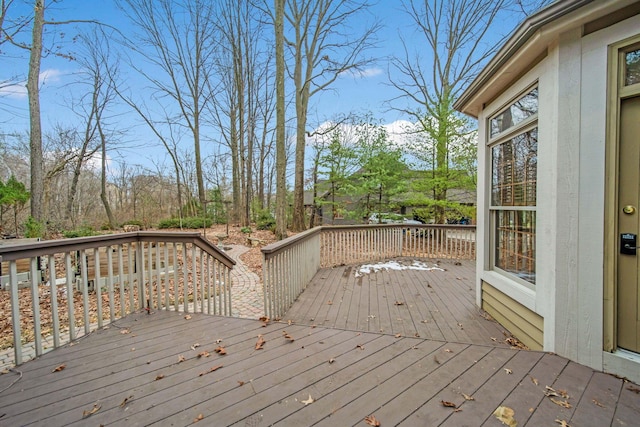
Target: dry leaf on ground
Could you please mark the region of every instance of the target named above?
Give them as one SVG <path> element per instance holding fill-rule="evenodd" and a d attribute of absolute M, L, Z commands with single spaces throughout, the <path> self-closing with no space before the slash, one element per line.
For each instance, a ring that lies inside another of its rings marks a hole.
<path fill-rule="evenodd" d="M 401 306 L 405 304 L 404 302 L 400 301 L 396 301 L 394 304 L 394 305 L 399 306 Z"/>
<path fill-rule="evenodd" d="M 258 335 L 258 339 L 255 345 L 255 349 L 258 350 L 259 350 L 263 349 L 263 345 L 264 345 L 266 341 L 264 339 L 262 335 Z"/>
<path fill-rule="evenodd" d="M 65 369 L 67 365 L 63 364 L 61 365 L 60 365 L 56 367 L 51 371 L 53 372 L 59 372 Z"/>
<path fill-rule="evenodd" d="M 592 399 L 592 402 L 597 406 L 602 407 L 600 408 L 605 408 L 605 405 L 604 405 L 597 400 L 596 399 Z"/>
<path fill-rule="evenodd" d="M 468 395 L 464 393 L 462 393 L 462 394 L 465 399 L 465 400 L 469 401 L 473 401 L 476 399 L 472 396 Z"/>
<path fill-rule="evenodd" d="M 508 374 L 512 374 L 512 370 L 508 368 L 504 368 L 504 371 Z"/>
<path fill-rule="evenodd" d="M 550 397 L 550 400 L 557 405 L 568 409 L 572 407 L 565 399 L 565 401 L 561 400 L 555 399 L 552 397 Z"/>
<path fill-rule="evenodd" d="M 84 410 L 83 413 L 83 418 L 86 418 L 94 414 L 100 410 L 101 409 L 101 405 L 100 405 L 97 403 L 96 402 L 91 410 Z"/>
<path fill-rule="evenodd" d="M 191 347 L 191 349 L 195 351 L 196 348 L 200 347 L 200 344 L 198 343 L 194 343 Z"/>
<path fill-rule="evenodd" d="M 283 331 L 283 337 L 290 342 L 292 342 L 296 340 L 289 334 L 285 331 Z"/>
<path fill-rule="evenodd" d="M 530 377 L 532 382 L 537 386 L 539 385 L 539 383 L 537 379 L 531 376 Z"/>
<path fill-rule="evenodd" d="M 198 353 L 197 358 L 208 357 L 210 356 L 210 353 L 206 351 L 201 351 L 203 352 Z"/>
<path fill-rule="evenodd" d="M 307 400 L 302 400 L 302 402 L 305 406 L 314 402 L 314 400 L 309 393 Z"/>
<path fill-rule="evenodd" d="M 447 401 L 441 400 L 441 404 L 446 407 L 457 408 L 457 405 L 455 403 Z"/>
<path fill-rule="evenodd" d="M 214 351 L 220 355 L 225 355 L 227 354 L 226 349 L 222 346 L 218 346 Z"/>
<path fill-rule="evenodd" d="M 178 358 L 178 363 L 184 362 L 186 360 L 184 356 L 183 355 L 179 355 Z"/>
<path fill-rule="evenodd" d="M 155 378 L 156 382 L 158 380 L 160 380 L 164 378 L 164 375 L 162 374 L 158 374 Z"/>
<path fill-rule="evenodd" d="M 554 421 L 559 424 L 562 427 L 571 427 L 565 420 L 561 420 L 557 419 Z"/>
<path fill-rule="evenodd" d="M 199 373 L 199 376 L 202 376 L 215 371 L 223 367 L 223 365 L 218 365 L 211 368 L 207 371 L 202 371 L 204 372 Z"/>
<path fill-rule="evenodd" d="M 632 386 L 628 386 L 630 387 L 627 387 L 627 390 L 631 391 L 637 394 L 640 394 L 640 388 Z"/>
<path fill-rule="evenodd" d="M 119 407 L 124 407 L 133 399 L 133 395 L 131 395 L 127 397 L 120 403 Z"/>
<path fill-rule="evenodd" d="M 368 415 L 370 416 L 365 417 L 364 421 L 370 426 L 379 427 L 381 426 L 381 423 L 372 415 Z"/>
<path fill-rule="evenodd" d="M 494 411 L 493 415 L 500 421 L 504 424 L 510 427 L 517 427 L 517 422 L 514 417 L 515 413 L 513 409 L 505 406 L 500 406 Z"/>
<path fill-rule="evenodd" d="M 185 321 L 186 320 L 190 320 L 191 318 L 191 316 L 187 314 L 187 315 L 184 316 Z"/>
<path fill-rule="evenodd" d="M 203 418 L 204 420 L 204 415 L 202 414 L 198 414 L 198 415 L 195 419 L 194 417 L 193 423 L 196 423 L 202 420 Z"/>

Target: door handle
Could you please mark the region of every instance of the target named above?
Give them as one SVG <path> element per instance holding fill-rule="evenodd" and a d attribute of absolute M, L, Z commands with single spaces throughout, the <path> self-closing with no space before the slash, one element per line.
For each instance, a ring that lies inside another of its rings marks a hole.
<path fill-rule="evenodd" d="M 633 250 L 640 249 L 640 248 L 636 246 L 632 246 L 628 243 L 624 245 L 624 248 L 629 250 Z"/>

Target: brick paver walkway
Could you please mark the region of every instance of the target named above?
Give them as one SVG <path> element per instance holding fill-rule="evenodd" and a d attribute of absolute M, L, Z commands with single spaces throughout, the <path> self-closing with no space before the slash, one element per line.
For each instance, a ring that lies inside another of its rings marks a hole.
<path fill-rule="evenodd" d="M 257 275 L 249 270 L 247 266 L 240 260 L 240 256 L 251 248 L 240 245 L 225 245 L 226 248 L 232 248 L 225 252 L 237 262 L 232 271 L 232 288 L 231 292 L 232 298 L 232 315 L 235 317 L 256 319 L 264 315 L 264 309 L 263 288 L 261 278 Z"/>

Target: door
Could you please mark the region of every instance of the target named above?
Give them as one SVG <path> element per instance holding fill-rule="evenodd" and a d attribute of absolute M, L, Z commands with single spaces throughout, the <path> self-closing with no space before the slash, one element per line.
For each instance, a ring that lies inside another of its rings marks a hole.
<path fill-rule="evenodd" d="M 620 243 L 617 266 L 617 347 L 640 353 L 640 288 L 639 284 L 640 250 L 631 249 L 639 245 L 638 238 L 633 238 L 640 233 L 640 215 L 638 211 L 640 207 L 640 96 L 621 100 L 620 115 L 619 172 L 618 193 L 618 226 Z"/>

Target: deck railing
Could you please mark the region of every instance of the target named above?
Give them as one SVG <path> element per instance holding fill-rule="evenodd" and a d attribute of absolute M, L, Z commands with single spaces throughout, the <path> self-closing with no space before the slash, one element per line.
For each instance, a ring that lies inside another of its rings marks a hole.
<path fill-rule="evenodd" d="M 47 348 L 56 348 L 128 314 L 138 310 L 169 310 L 231 315 L 231 270 L 236 262 L 197 233 L 134 232 L 128 233 L 59 240 L 52 240 L 14 246 L 0 246 L 0 291 L 2 295 L 0 311 L 6 313 L 0 320 L 0 330 L 9 328 L 14 332 L 12 342 L 0 342 L 0 350 L 14 347 L 14 364 L 18 365 L 30 358 L 40 356 Z"/>
<path fill-rule="evenodd" d="M 449 225 L 419 225 L 386 224 L 380 225 L 328 226 L 315 228 L 263 248 L 263 276 L 265 315 L 270 318 L 280 318 L 287 310 L 305 288 L 319 269 L 341 265 L 379 261 L 390 258 L 405 257 L 448 259 L 475 259 L 475 226 Z"/>

